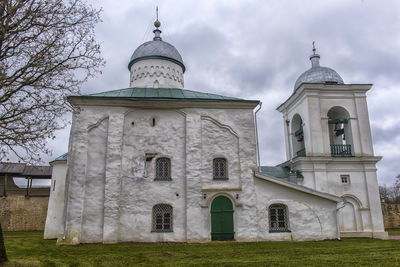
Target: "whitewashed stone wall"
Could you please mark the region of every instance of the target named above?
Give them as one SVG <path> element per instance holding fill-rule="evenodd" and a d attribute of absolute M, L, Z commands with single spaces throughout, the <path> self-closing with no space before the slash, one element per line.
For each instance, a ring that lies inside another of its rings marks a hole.
<path fill-rule="evenodd" d="M 382 158 L 373 156 L 373 150 L 366 98 L 365 92 L 370 89 L 371 85 L 336 85 L 306 84 L 301 87 L 283 104 L 278 108 L 283 114 L 284 121 L 291 121 L 296 114 L 300 115 L 303 121 L 304 140 L 307 157 L 294 159 L 295 168 L 303 173 L 304 179 L 301 184 L 312 189 L 332 194 L 346 199 L 347 203 L 345 207 L 339 210 L 339 223 L 342 234 L 346 236 L 365 236 L 381 238 L 387 238 L 387 233 L 384 232 L 382 214 L 380 204 L 376 172 L 376 163 Z M 331 157 L 328 118 L 328 111 L 334 107 L 343 107 L 349 114 L 349 124 L 351 128 L 353 157 Z M 286 145 L 287 156 L 288 160 L 295 156 L 291 127 L 285 125 Z M 341 181 L 341 175 L 350 175 L 350 184 L 344 185 Z"/>
<path fill-rule="evenodd" d="M 184 79 L 182 67 L 177 64 L 167 60 L 157 59 L 146 59 L 134 63 L 131 67 L 130 72 L 130 87 L 159 88 L 184 88 Z"/>
<path fill-rule="evenodd" d="M 66 161 L 60 161 L 52 163 L 52 174 L 50 194 L 48 206 L 44 236 L 45 239 L 56 239 L 63 230 L 63 218 L 64 204 L 65 188 L 66 172 L 67 170 Z"/>
<path fill-rule="evenodd" d="M 99 242 L 107 243 L 132 241 L 147 242 L 186 242 L 202 242 L 211 240 L 210 205 L 215 197 L 222 194 L 233 200 L 234 209 L 236 240 L 257 240 L 254 181 L 252 170 L 256 165 L 255 137 L 253 111 L 249 109 L 184 109 L 180 110 L 168 109 L 147 109 L 83 106 L 79 115 L 75 113 L 69 154 L 68 193 L 65 240 L 58 241 L 73 244 Z M 173 233 L 151 232 L 152 209 L 155 204 L 170 204 L 173 208 Z M 229 168 L 229 181 L 212 181 L 212 160 L 216 157 L 223 157 L 227 159 Z M 155 163 L 158 157 L 168 157 L 171 161 L 171 181 L 155 181 Z M 146 152 L 157 154 L 151 161 L 145 161 Z"/>
<path fill-rule="evenodd" d="M 337 238 L 336 219 L 336 208 L 337 204 L 335 201 L 329 200 L 313 195 L 286 188 L 268 181 L 260 179 L 256 179 L 257 210 L 258 216 L 258 240 L 273 240 L 277 241 L 281 240 L 292 241 L 320 240 Z M 287 206 L 289 227 L 290 232 L 272 233 L 269 232 L 269 206 L 273 204 L 283 204 Z"/>

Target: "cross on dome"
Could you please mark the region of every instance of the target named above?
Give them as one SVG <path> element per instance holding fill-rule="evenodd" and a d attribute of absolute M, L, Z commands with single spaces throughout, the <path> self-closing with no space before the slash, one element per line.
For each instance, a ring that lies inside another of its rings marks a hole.
<path fill-rule="evenodd" d="M 158 40 L 160 41 L 162 40 L 160 36 L 160 35 L 162 32 L 159 28 L 161 25 L 160 21 L 158 19 L 158 5 L 156 8 L 156 21 L 154 22 L 154 26 L 157 28 L 153 30 L 153 32 L 155 35 L 153 39 L 154 41 Z"/>

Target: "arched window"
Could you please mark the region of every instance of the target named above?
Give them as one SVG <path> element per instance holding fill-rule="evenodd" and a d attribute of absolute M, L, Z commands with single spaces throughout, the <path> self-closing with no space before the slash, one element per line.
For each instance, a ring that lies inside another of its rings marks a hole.
<path fill-rule="evenodd" d="M 215 158 L 213 161 L 213 179 L 228 179 L 227 172 L 227 164 L 226 159 L 222 158 Z"/>
<path fill-rule="evenodd" d="M 158 158 L 156 161 L 156 175 L 155 180 L 171 180 L 171 163 L 169 158 Z"/>
<path fill-rule="evenodd" d="M 287 213 L 287 208 L 285 205 L 281 204 L 274 204 L 269 207 L 269 231 L 272 232 L 282 232 L 289 231 L 288 217 Z"/>
<path fill-rule="evenodd" d="M 172 215 L 173 210 L 171 206 L 167 204 L 158 204 L 153 207 L 152 230 L 152 231 L 157 232 L 168 232 L 173 231 L 172 222 L 173 224 L 173 213 Z"/>

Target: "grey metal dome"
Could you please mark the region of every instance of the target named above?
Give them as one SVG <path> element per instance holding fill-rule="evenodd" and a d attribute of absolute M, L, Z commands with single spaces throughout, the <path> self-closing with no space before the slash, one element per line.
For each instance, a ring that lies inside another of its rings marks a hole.
<path fill-rule="evenodd" d="M 319 60 L 320 56 L 317 54 L 313 54 L 313 55 L 309 57 L 312 63 L 312 67 L 299 76 L 299 77 L 296 81 L 294 88 L 295 91 L 301 84 L 306 83 L 331 83 L 344 84 L 343 80 L 338 73 L 334 70 L 330 68 L 325 67 L 321 67 L 319 64 Z"/>
<path fill-rule="evenodd" d="M 174 46 L 166 42 L 162 41 L 160 35 L 161 32 L 158 28 L 153 31 L 155 34 L 153 41 L 146 42 L 139 46 L 134 52 L 132 56 L 128 65 L 129 71 L 131 67 L 135 62 L 146 59 L 163 59 L 171 61 L 181 66 L 185 73 L 185 67 L 182 58 L 180 54 Z"/>

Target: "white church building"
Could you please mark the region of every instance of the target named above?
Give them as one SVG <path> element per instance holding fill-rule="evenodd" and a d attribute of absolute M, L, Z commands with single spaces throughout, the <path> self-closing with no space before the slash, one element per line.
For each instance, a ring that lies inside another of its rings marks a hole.
<path fill-rule="evenodd" d="M 384 230 L 377 183 L 376 164 L 382 157 L 374 156 L 366 97 L 371 84 L 345 84 L 336 71 L 319 65 L 319 55 L 314 52 L 310 59 L 313 66 L 296 80 L 292 95 L 277 108 L 283 115 L 287 161 L 277 166 L 259 166 L 256 113 L 261 107 L 261 102 L 187 90 L 183 88 L 185 67 L 181 56 L 174 46 L 162 40 L 159 20 L 155 24 L 154 39 L 139 46 L 134 52 L 129 63 L 130 88 L 85 95 L 68 97 L 69 101 L 74 108 L 68 152 L 51 162 L 53 167 L 52 186 L 44 235 L 46 239 L 57 238 L 60 244 L 134 242 L 206 242 L 214 240 L 256 241 L 281 240 L 319 240 L 355 237 L 388 238 Z"/>

